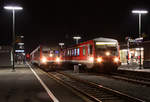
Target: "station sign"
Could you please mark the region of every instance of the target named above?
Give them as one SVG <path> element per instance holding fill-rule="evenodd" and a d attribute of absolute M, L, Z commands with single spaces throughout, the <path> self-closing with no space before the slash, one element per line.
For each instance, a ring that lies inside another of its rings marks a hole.
<path fill-rule="evenodd" d="M 15 52 L 19 52 L 23 53 L 25 51 L 23 50 L 15 50 Z"/>
<path fill-rule="evenodd" d="M 137 42 L 133 39 L 129 39 L 129 42 Z"/>
<path fill-rule="evenodd" d="M 138 44 L 139 43 L 143 42 L 143 38 L 141 36 L 140 38 L 136 38 L 135 40 Z"/>

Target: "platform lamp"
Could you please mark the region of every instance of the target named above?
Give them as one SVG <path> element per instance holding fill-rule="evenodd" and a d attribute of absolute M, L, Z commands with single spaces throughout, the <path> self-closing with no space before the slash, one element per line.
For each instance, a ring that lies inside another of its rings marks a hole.
<path fill-rule="evenodd" d="M 60 43 L 58 44 L 62 47 L 60 48 L 63 48 L 64 44 L 65 43 Z"/>
<path fill-rule="evenodd" d="M 143 14 L 147 14 L 149 12 L 146 10 L 132 10 L 132 13 L 138 14 L 139 18 L 139 38 L 142 37 L 141 34 L 141 15 Z M 140 63 L 139 67 L 141 70 L 141 46 L 140 49 Z"/>
<path fill-rule="evenodd" d="M 78 44 L 78 40 L 82 38 L 79 36 L 75 36 L 72 38 L 76 40 L 76 44 Z"/>
<path fill-rule="evenodd" d="M 19 6 L 4 6 L 4 9 L 9 10 L 11 10 L 13 14 L 13 40 L 12 44 L 13 48 L 13 53 L 12 51 L 13 55 L 13 58 L 12 69 L 15 70 L 15 65 L 14 67 L 15 63 L 15 11 L 18 10 L 16 11 L 20 10 L 24 9 L 23 8 Z"/>

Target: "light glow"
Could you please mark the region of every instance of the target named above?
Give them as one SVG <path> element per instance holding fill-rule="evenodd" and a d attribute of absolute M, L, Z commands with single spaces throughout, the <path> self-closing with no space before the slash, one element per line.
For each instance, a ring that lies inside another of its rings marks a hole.
<path fill-rule="evenodd" d="M 102 62 L 102 57 L 98 57 L 97 60 L 97 62 Z"/>
<path fill-rule="evenodd" d="M 48 56 L 53 57 L 53 54 L 51 54 Z"/>
<path fill-rule="evenodd" d="M 110 54 L 110 52 L 106 52 L 106 56 L 109 56 Z"/>
<path fill-rule="evenodd" d="M 115 42 L 96 42 L 96 45 L 115 45 L 117 43 Z"/>
<path fill-rule="evenodd" d="M 94 61 L 94 57 L 89 57 L 89 61 L 92 62 Z"/>
<path fill-rule="evenodd" d="M 56 62 L 60 62 L 60 58 L 58 56 L 56 59 Z"/>
<path fill-rule="evenodd" d="M 11 10 L 22 10 L 24 8 L 17 6 L 5 6 L 4 9 Z"/>
<path fill-rule="evenodd" d="M 145 14 L 149 12 L 145 10 L 133 10 L 132 13 Z"/>
<path fill-rule="evenodd" d="M 80 36 L 77 36 L 73 37 L 73 39 L 81 39 L 81 37 Z"/>
<path fill-rule="evenodd" d="M 59 43 L 60 46 L 63 46 L 65 44 L 63 43 Z"/>
<path fill-rule="evenodd" d="M 118 62 L 119 60 L 118 56 L 117 58 L 116 56 L 114 59 L 114 62 Z"/>
<path fill-rule="evenodd" d="M 42 63 L 46 63 L 47 61 L 47 60 L 44 56 L 42 59 Z"/>

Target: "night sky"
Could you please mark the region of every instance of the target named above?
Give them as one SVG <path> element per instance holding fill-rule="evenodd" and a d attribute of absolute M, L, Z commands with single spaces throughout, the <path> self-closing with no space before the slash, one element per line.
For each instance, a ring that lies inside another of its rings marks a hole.
<path fill-rule="evenodd" d="M 81 41 L 89 40 L 98 37 L 109 37 L 117 39 L 120 42 L 124 42 L 126 36 L 130 36 L 130 37 L 134 38 L 138 37 L 138 14 L 133 14 L 130 12 L 134 9 L 138 9 L 141 8 L 149 11 L 149 14 L 142 15 L 142 33 L 146 33 L 148 37 L 150 35 L 150 0 L 140 0 L 142 1 L 134 0 L 129 1 L 125 0 L 89 0 L 91 1 L 83 0 L 78 1 L 76 0 L 73 1 L 69 0 L 13 0 L 1 0 L 0 3 L 0 45 L 11 45 L 12 39 L 12 12 L 3 9 L 3 6 L 11 4 L 21 6 L 25 9 L 16 12 L 16 35 L 24 35 L 25 39 L 25 43 L 26 51 L 29 52 L 33 49 L 40 44 L 48 44 L 52 46 L 58 45 L 59 42 L 72 43 L 76 43 L 71 37 L 78 35 L 82 37 Z"/>

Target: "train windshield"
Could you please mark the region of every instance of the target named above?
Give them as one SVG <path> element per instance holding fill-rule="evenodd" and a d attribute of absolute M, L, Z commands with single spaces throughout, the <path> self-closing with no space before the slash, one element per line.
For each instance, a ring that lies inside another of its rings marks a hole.
<path fill-rule="evenodd" d="M 100 43 L 96 43 L 95 49 L 97 57 L 98 56 L 109 56 L 107 55 L 114 56 L 118 56 L 118 48 L 117 43 L 113 43 L 109 42 L 102 43 L 98 42 Z"/>
<path fill-rule="evenodd" d="M 43 56 L 48 56 L 50 52 L 49 50 L 43 50 L 42 52 Z"/>
<path fill-rule="evenodd" d="M 59 51 L 57 50 L 43 50 L 42 52 L 44 56 L 54 57 L 59 56 Z"/>

